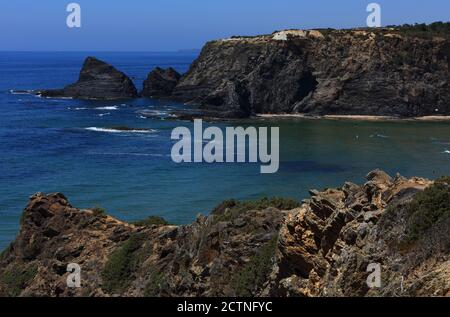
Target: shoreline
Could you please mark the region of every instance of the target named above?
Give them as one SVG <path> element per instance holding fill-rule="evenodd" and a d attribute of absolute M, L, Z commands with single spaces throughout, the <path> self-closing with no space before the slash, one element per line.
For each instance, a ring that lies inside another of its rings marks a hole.
<path fill-rule="evenodd" d="M 290 119 L 294 118 L 303 119 L 318 120 L 322 119 L 331 120 L 342 120 L 365 121 L 387 121 L 396 121 L 403 122 L 401 121 L 409 122 L 407 121 L 416 122 L 450 122 L 450 116 L 432 116 L 410 117 L 381 116 L 371 115 L 313 115 L 315 116 L 300 113 L 298 114 L 257 114 L 254 118 L 273 119 Z"/>
<path fill-rule="evenodd" d="M 333 120 L 358 121 L 381 122 L 450 122 L 450 115 L 434 115 L 414 117 L 381 116 L 377 115 L 314 115 L 303 113 L 297 113 L 293 114 L 258 114 L 245 118 L 226 118 L 211 117 L 211 118 L 228 121 L 231 120 L 265 119 L 297 119 L 320 120 Z M 14 95 L 33 95 L 40 98 L 53 99 L 77 99 L 70 97 L 43 97 L 33 92 L 33 90 L 14 90 L 12 89 L 8 91 Z M 114 101 L 127 100 L 125 99 L 81 99 L 79 100 L 108 101 Z M 175 99 L 167 98 L 155 98 L 155 100 L 164 100 L 176 102 L 186 105 L 187 104 Z M 132 98 L 130 99 L 141 99 L 142 97 Z"/>

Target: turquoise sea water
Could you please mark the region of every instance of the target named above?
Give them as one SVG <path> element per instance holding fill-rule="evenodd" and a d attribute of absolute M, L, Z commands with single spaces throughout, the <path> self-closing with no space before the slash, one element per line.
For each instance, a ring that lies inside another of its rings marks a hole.
<path fill-rule="evenodd" d="M 17 233 L 20 215 L 30 196 L 36 192 L 63 192 L 75 207 L 103 206 L 111 214 L 123 220 L 138 220 L 150 215 L 159 215 L 176 224 L 190 223 L 200 213 L 206 214 L 221 201 L 228 198 L 249 199 L 275 195 L 300 199 L 306 198 L 308 189 L 338 186 L 347 181 L 362 183 L 367 172 L 380 167 L 392 174 L 415 175 L 433 178 L 450 172 L 450 124 L 418 122 L 368 122 L 290 119 L 238 123 L 242 125 L 280 126 L 280 153 L 281 165 L 278 174 L 259 174 L 259 164 L 174 164 L 170 157 L 172 143 L 170 136 L 172 129 L 181 125 L 191 127 L 193 123 L 168 120 L 142 118 L 140 111 L 153 111 L 164 116 L 166 112 L 187 107 L 173 102 L 142 99 L 123 101 L 85 101 L 61 99 L 44 99 L 25 94 L 12 94 L 11 90 L 46 88 L 58 88 L 75 81 L 84 58 L 89 55 L 94 55 L 112 64 L 132 77 L 139 89 L 149 70 L 156 66 L 166 67 L 173 66 L 181 72 L 185 72 L 196 55 L 181 53 L 0 53 L 0 249 L 4 249 Z M 113 126 L 124 126 L 154 129 L 153 133 L 114 133 L 100 130 Z M 231 123 L 220 123 L 223 127 Z"/>

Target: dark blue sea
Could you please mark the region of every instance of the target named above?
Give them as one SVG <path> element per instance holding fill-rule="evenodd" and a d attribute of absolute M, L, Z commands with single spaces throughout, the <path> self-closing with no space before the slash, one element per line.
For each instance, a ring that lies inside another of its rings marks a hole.
<path fill-rule="evenodd" d="M 372 169 L 381 168 L 394 175 L 398 172 L 406 176 L 416 175 L 433 178 L 450 173 L 450 123 L 402 122 L 368 122 L 296 119 L 259 121 L 257 125 L 280 127 L 280 171 L 275 174 L 259 174 L 259 164 L 174 164 L 170 156 L 173 141 L 169 140 L 172 129 L 178 126 L 192 127 L 192 123 L 173 120 L 166 117 L 169 112 L 188 107 L 174 102 L 145 99 L 122 101 L 85 101 L 65 99 L 46 99 L 27 94 L 18 94 L 13 91 L 46 88 L 59 88 L 75 81 L 85 56 L 93 55 L 112 64 L 132 77 L 139 90 L 148 72 L 155 66 L 166 67 L 171 66 L 184 73 L 196 57 L 196 53 L 123 53 L 1 52 L 0 60 L 0 249 L 6 248 L 18 232 L 20 215 L 30 196 L 37 192 L 63 192 L 73 205 L 80 208 L 100 206 L 119 219 L 130 221 L 141 219 L 151 215 L 159 215 L 176 224 L 190 223 L 199 213 L 208 214 L 212 208 L 225 198 L 252 199 L 267 196 L 283 196 L 300 200 L 307 197 L 308 189 L 338 186 L 347 181 L 362 183 L 366 174 Z M 110 131 L 115 126 L 152 129 L 150 133 L 124 132 Z M 144 118 L 141 111 L 152 111 L 156 118 Z M 217 124 L 221 126 L 233 124 L 247 125 L 251 122 Z"/>

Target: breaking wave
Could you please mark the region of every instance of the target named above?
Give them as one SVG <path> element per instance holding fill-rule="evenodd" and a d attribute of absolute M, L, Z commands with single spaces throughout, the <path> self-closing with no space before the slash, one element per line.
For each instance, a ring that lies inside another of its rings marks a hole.
<path fill-rule="evenodd" d="M 153 129 L 120 129 L 112 128 L 92 127 L 88 127 L 84 129 L 86 130 L 95 132 L 114 133 L 153 133 L 157 131 Z"/>

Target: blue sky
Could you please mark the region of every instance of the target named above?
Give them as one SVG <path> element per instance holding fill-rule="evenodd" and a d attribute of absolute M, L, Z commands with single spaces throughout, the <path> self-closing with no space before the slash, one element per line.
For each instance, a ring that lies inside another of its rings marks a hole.
<path fill-rule="evenodd" d="M 442 21 L 450 21 L 450 0 L 347 0 L 343 1 L 331 0 L 147 0 L 37 0 L 1 0 L 0 9 L 0 50 L 89 51 L 167 51 L 182 49 L 200 48 L 206 41 L 236 35 L 251 35 L 269 33 L 279 29 L 324 27 L 345 28 L 365 25 L 367 3 L 376 2 L 382 6 L 382 25 Z M 66 25 L 66 5 L 72 2 L 80 3 L 82 10 L 82 27 L 78 29 L 69 29 Z"/>

